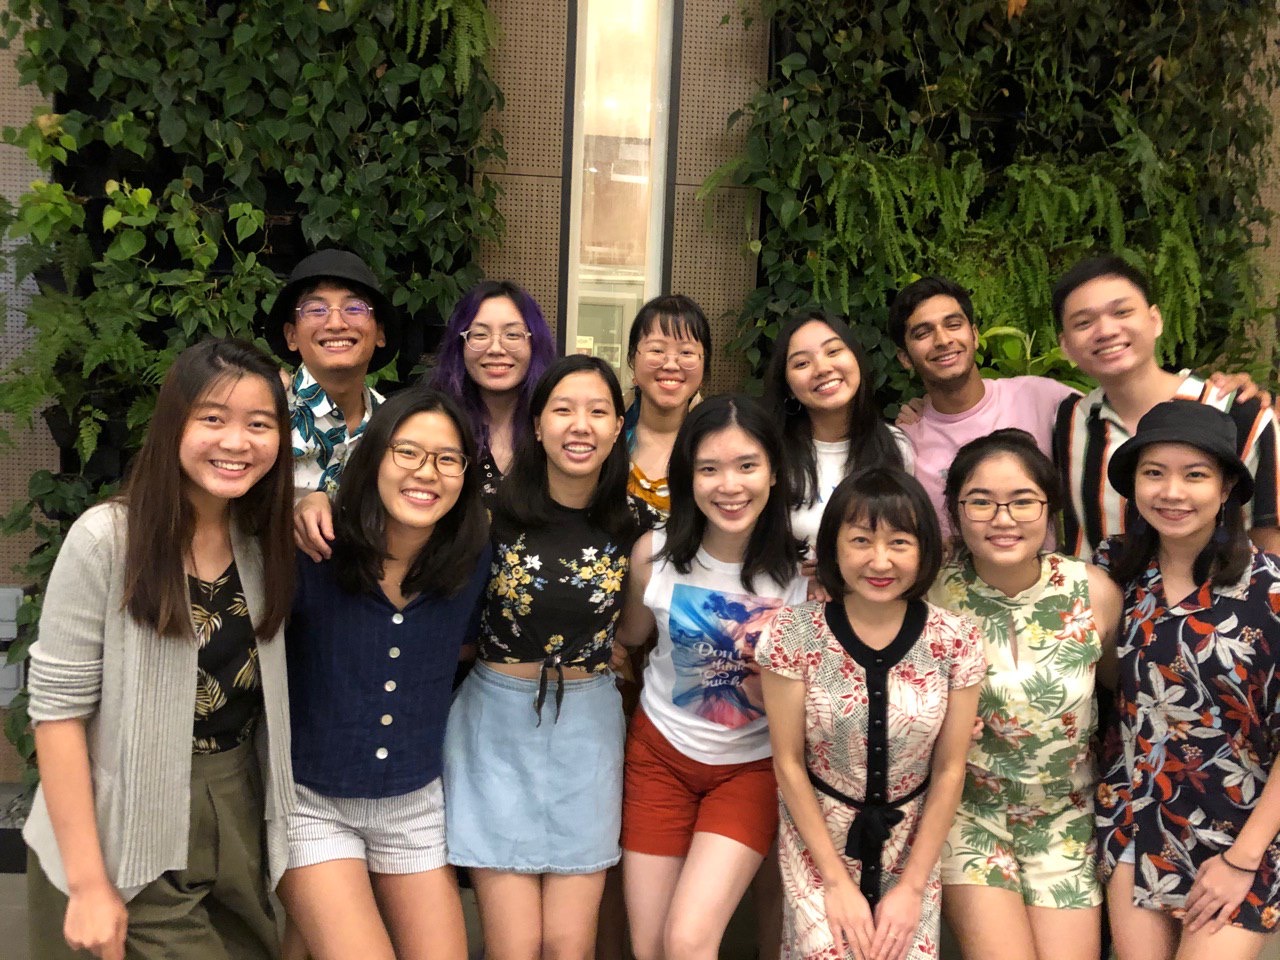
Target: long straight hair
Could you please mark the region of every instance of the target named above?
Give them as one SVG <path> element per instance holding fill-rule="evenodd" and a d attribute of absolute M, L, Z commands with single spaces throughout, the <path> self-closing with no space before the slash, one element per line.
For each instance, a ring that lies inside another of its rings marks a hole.
<path fill-rule="evenodd" d="M 260 377 L 269 389 L 278 426 L 279 446 L 275 463 L 258 482 L 232 504 L 231 522 L 259 545 L 262 561 L 265 607 L 254 631 L 259 640 L 269 640 L 283 623 L 292 602 L 295 566 L 292 538 L 293 470 L 289 412 L 278 366 L 255 346 L 240 340 L 212 338 L 190 347 L 179 354 L 162 383 L 143 446 L 134 459 L 121 497 L 127 512 L 124 606 L 134 618 L 164 636 L 193 638 L 185 563 L 195 531 L 195 510 L 186 494 L 179 452 L 193 406 L 210 392 L 248 376 Z"/>
<path fill-rule="evenodd" d="M 451 421 L 458 433 L 468 462 L 458 501 L 437 523 L 428 540 L 409 564 L 401 586 L 402 592 L 446 596 L 457 593 L 469 581 L 488 534 L 488 518 L 480 497 L 481 478 L 475 439 L 458 405 L 442 392 L 418 384 L 392 396 L 373 413 L 360 440 L 344 468 L 334 509 L 335 537 L 333 557 L 337 582 L 350 593 L 372 593 L 377 590 L 388 555 L 386 547 L 386 507 L 379 492 L 378 473 L 400 426 L 408 418 L 419 413 L 439 412 Z"/>
<path fill-rule="evenodd" d="M 547 453 L 535 436 L 532 423 L 541 416 L 555 387 L 568 375 L 585 372 L 597 374 L 605 383 L 611 398 L 615 416 L 622 416 L 622 389 L 611 366 L 595 356 L 571 355 L 554 362 L 536 385 L 530 401 L 530 423 L 515 451 L 510 469 L 499 489 L 496 516 L 522 526 L 542 527 L 554 522 L 554 504 L 549 490 Z M 627 493 L 629 459 L 621 433 L 603 463 L 598 480 L 587 507 L 587 515 L 591 523 L 607 532 L 612 539 L 628 542 L 635 536 L 635 522 L 628 506 Z"/>
<path fill-rule="evenodd" d="M 876 408 L 870 378 L 871 370 L 864 351 L 846 321 L 833 314 L 812 307 L 793 315 L 778 334 L 764 378 L 764 395 L 779 422 L 783 424 L 784 464 L 788 476 L 793 508 L 812 506 L 818 498 L 817 462 L 810 414 L 792 395 L 786 379 L 789 342 L 799 328 L 812 321 L 825 323 L 852 352 L 860 374 L 859 383 L 848 409 L 847 432 L 849 449 L 844 472 L 876 466 L 904 467 L 903 457 L 894 436 Z"/>
<path fill-rule="evenodd" d="M 668 485 L 671 492 L 671 510 L 665 525 L 666 540 L 654 559 L 668 559 L 681 574 L 688 574 L 706 533 L 707 518 L 698 507 L 693 495 L 694 468 L 701 443 L 710 435 L 737 425 L 763 448 L 769 470 L 776 474 L 776 481 L 748 539 L 742 563 L 741 582 L 746 590 L 753 590 L 754 579 L 763 574 L 784 588 L 797 576 L 802 547 L 791 533 L 789 487 L 781 462 L 782 444 L 778 426 L 758 402 L 742 394 L 713 397 L 695 407 L 680 427 L 672 453 L 668 473 Z"/>
<path fill-rule="evenodd" d="M 514 282 L 507 280 L 485 280 L 472 287 L 459 301 L 449 319 L 438 354 L 438 361 L 428 385 L 455 399 L 461 406 L 476 438 L 480 454 L 488 453 L 490 446 L 489 415 L 478 388 L 466 371 L 464 357 L 465 345 L 461 335 L 469 329 L 484 302 L 497 297 L 504 297 L 512 302 L 524 321 L 531 335 L 529 340 L 530 358 L 525 378 L 518 388 L 513 423 L 513 446 L 518 446 L 530 431 L 529 407 L 534 387 L 557 355 L 554 339 L 540 307 L 530 294 Z"/>

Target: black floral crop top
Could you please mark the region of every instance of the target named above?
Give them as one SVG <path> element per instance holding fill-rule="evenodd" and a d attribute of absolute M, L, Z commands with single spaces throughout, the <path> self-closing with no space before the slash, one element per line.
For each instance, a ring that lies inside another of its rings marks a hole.
<path fill-rule="evenodd" d="M 495 515 L 491 531 L 494 554 L 485 600 L 478 649 L 478 659 L 506 663 L 542 662 L 551 671 L 570 667 L 601 673 L 607 669 L 616 622 L 621 611 L 631 543 L 613 543 L 608 534 L 590 522 L 585 511 L 554 506 L 554 522 L 543 527 L 516 530 L 511 522 Z"/>

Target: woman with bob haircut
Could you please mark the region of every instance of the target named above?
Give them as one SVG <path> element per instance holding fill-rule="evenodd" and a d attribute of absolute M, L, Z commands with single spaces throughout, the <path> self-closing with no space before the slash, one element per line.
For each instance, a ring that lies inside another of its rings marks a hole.
<path fill-rule="evenodd" d="M 442 753 L 453 675 L 460 649 L 474 631 L 490 558 L 476 446 L 462 411 L 442 392 L 419 386 L 397 393 L 374 412 L 361 442 L 346 465 L 335 506 L 336 537 L 331 560 L 316 563 L 298 553 L 298 589 L 287 633 L 298 808 L 289 816 L 289 867 L 280 884 L 280 896 L 314 960 L 360 956 L 373 960 L 464 960 L 466 936 L 456 877 L 447 862 L 442 782 Z"/>
<path fill-rule="evenodd" d="M 764 378 L 764 396 L 783 426 L 784 458 L 793 505 L 792 524 L 794 534 L 808 544 L 810 561 L 814 560 L 814 546 L 824 506 L 837 484 L 853 470 L 878 466 L 895 466 L 911 471 L 913 455 L 910 443 L 901 431 L 885 422 L 876 407 L 866 354 L 845 319 L 816 308 L 806 308 L 793 315 L 779 332 Z"/>
<path fill-rule="evenodd" d="M 1272 776 L 1280 737 L 1280 557 L 1256 550 L 1249 541 L 1242 508 L 1252 496 L 1256 483 L 1238 453 L 1235 423 L 1228 414 L 1196 401 L 1175 400 L 1157 404 L 1139 422 L 1135 434 L 1115 451 L 1107 468 L 1110 484 L 1135 510 L 1123 540 L 1103 540 L 1097 557 L 1124 591 L 1125 631 L 1119 643 L 1118 740 L 1097 792 L 1097 838 L 1116 954 L 1121 959 L 1207 957 L 1256 958 L 1280 919 L 1280 778 Z"/>
<path fill-rule="evenodd" d="M 622 442 L 622 391 L 611 368 L 599 358 L 575 355 L 556 361 L 538 383 L 530 400 L 531 430 L 519 446 L 499 493 L 492 524 L 493 559 L 479 634 L 477 665 L 459 689 L 448 724 L 445 752 L 446 809 L 450 862 L 471 869 L 489 960 L 525 960 L 549 955 L 569 960 L 592 956 L 605 871 L 618 861 L 622 779 L 623 717 L 620 697 L 608 668 L 636 529 L 626 500 L 627 454 Z"/>
<path fill-rule="evenodd" d="M 712 348 L 710 325 L 698 304 L 684 295 L 668 294 L 649 300 L 637 314 L 630 331 L 627 358 L 634 380 L 634 399 L 624 417 L 624 435 L 631 460 L 628 489 L 634 513 L 648 528 L 664 520 L 671 508 L 667 474 L 677 434 L 710 371 Z"/>
<path fill-rule="evenodd" d="M 477 439 L 485 503 L 491 507 L 495 501 L 499 482 L 510 467 L 514 452 L 530 430 L 530 403 L 535 386 L 556 357 L 555 340 L 539 305 L 528 292 L 511 280 L 484 280 L 472 287 L 457 304 L 447 324 L 435 367 L 430 376 L 430 385 L 458 400 Z"/>
<path fill-rule="evenodd" d="M 988 669 L 980 697 L 981 738 L 969 750 L 963 796 L 942 856 L 943 911 L 967 959 L 1023 958 L 1096 960 L 1101 947 L 1101 894 L 1093 842 L 1093 792 L 1098 780 L 1090 743 L 1097 724 L 1094 705 L 1095 677 L 1101 672 L 1114 686 L 1114 648 L 1123 603 L 1119 590 L 1100 568 L 1043 548 L 1063 503 L 1058 473 L 1029 432 L 1005 428 L 965 444 L 957 453 L 945 482 L 945 502 L 958 547 L 930 591 L 930 602 L 972 618 L 981 628 Z"/>
<path fill-rule="evenodd" d="M 617 636 L 621 643 L 636 647 L 657 630 L 659 640 L 645 672 L 640 706 L 631 723 L 626 752 L 622 840 L 624 883 L 633 947 L 638 960 L 698 956 L 714 958 L 732 913 L 775 841 L 778 814 L 767 727 L 753 652 L 757 638 L 784 604 L 804 601 L 807 583 L 799 573 L 799 548 L 790 532 L 786 479 L 777 469 L 782 449 L 777 426 L 756 400 L 736 395 L 711 398 L 694 408 L 680 429 L 670 464 L 671 511 L 665 525 L 642 536 L 633 550 L 627 602 Z"/>
<path fill-rule="evenodd" d="M 856 958 L 937 958 L 940 911 L 939 856 L 962 792 L 967 752 L 985 666 L 978 629 L 966 618 L 931 606 L 922 599 L 940 568 L 942 549 L 937 517 L 921 484 L 898 468 L 878 467 L 857 472 L 841 482 L 829 499 L 818 534 L 817 578 L 833 600 L 783 608 L 757 646 L 777 778 L 783 803 L 779 844 L 784 894 L 784 956 L 814 960 L 852 953 Z"/>
<path fill-rule="evenodd" d="M 180 352 L 161 385 L 148 433 L 119 496 L 87 510 L 71 527 L 51 573 L 30 664 L 29 687 L 41 780 L 23 836 L 28 844 L 30 949 L 37 960 L 92 954 L 110 960 L 196 955 L 275 958 L 280 948 L 269 895 L 285 866 L 285 819 L 293 806 L 285 649 L 280 637 L 293 592 L 291 527 L 293 484 L 285 394 L 277 366 L 253 345 L 233 340 L 208 340 Z"/>

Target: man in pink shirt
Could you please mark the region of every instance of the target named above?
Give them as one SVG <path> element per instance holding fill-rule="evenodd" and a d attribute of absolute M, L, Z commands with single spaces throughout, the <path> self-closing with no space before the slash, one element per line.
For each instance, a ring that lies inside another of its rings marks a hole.
<path fill-rule="evenodd" d="M 890 306 L 889 330 L 902 366 L 919 374 L 926 392 L 923 406 L 913 423 L 909 414 L 897 422 L 915 447 L 915 473 L 932 500 L 945 533 L 951 533 L 943 496 L 947 472 L 960 446 L 1000 428 L 1021 428 L 1032 435 L 1043 452 L 1052 457 L 1051 437 L 1055 414 L 1062 400 L 1078 392 L 1054 380 L 1035 376 L 983 379 L 975 363 L 977 333 L 970 296 L 958 283 L 942 277 L 926 276 L 901 289 Z"/>

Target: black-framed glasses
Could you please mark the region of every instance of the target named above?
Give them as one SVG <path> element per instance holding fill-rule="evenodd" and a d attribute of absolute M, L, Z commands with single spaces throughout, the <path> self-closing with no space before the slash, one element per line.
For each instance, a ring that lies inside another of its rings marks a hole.
<path fill-rule="evenodd" d="M 479 352 L 489 349 L 494 340 L 495 335 L 487 329 L 470 329 L 459 334 L 468 349 Z M 527 330 L 508 329 L 497 335 L 497 339 L 506 350 L 517 349 L 524 345 L 533 335 Z"/>
<path fill-rule="evenodd" d="M 463 475 L 469 462 L 467 457 L 460 452 L 452 450 L 429 451 L 410 441 L 396 441 L 387 446 L 396 465 L 406 470 L 417 471 L 429 460 L 433 460 L 435 470 L 442 476 L 456 477 Z"/>
<path fill-rule="evenodd" d="M 338 307 L 334 307 L 322 301 L 313 300 L 302 303 L 295 308 L 295 312 L 301 319 L 314 323 L 321 323 L 326 321 L 331 313 L 336 309 L 347 322 L 357 323 L 368 320 L 373 315 L 373 309 L 369 304 L 361 300 L 351 300 Z"/>
<path fill-rule="evenodd" d="M 702 351 L 687 347 L 673 350 L 655 345 L 641 350 L 639 355 L 645 366 L 657 370 L 666 364 L 668 358 L 674 358 L 677 364 L 681 369 L 688 370 L 694 369 L 701 365 L 703 358 Z"/>
<path fill-rule="evenodd" d="M 978 522 L 992 521 L 1003 507 L 1014 522 L 1031 522 L 1040 519 L 1043 514 L 1047 501 L 1033 498 L 1019 498 L 1005 503 L 986 498 L 977 497 L 958 501 L 967 520 Z"/>

